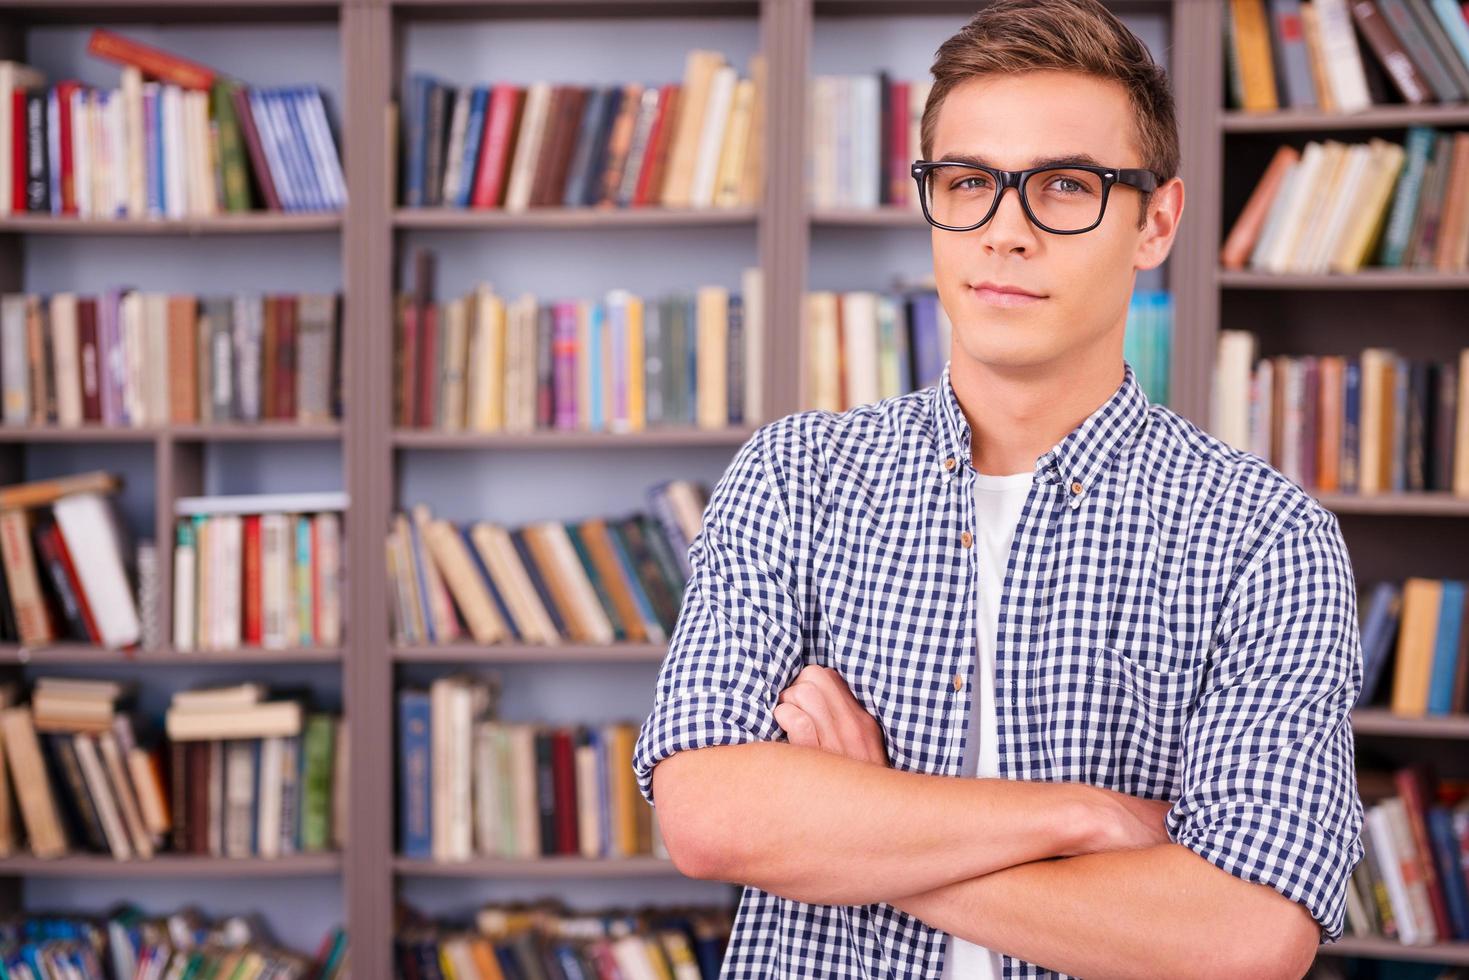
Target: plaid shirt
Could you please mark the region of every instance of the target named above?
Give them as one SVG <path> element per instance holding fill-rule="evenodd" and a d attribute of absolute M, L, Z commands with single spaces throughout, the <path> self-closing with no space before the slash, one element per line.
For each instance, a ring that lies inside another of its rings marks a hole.
<path fill-rule="evenodd" d="M 1126 362 L 1123 381 L 1110 399 L 1035 462 L 1034 481 L 1015 532 L 999 611 L 995 682 L 1001 778 L 1081 782 L 1144 798 L 1174 801 L 1165 819 L 1169 838 L 1240 879 L 1267 884 L 1311 911 L 1328 943 L 1341 937 L 1349 875 L 1363 853 L 1350 714 L 1362 684 L 1354 577 L 1336 516 L 1260 457 L 1231 448 L 1145 396 Z M 634 766 L 642 794 L 651 803 L 654 764 L 680 749 L 786 738 L 772 714 L 779 694 L 807 663 L 834 667 L 881 726 L 894 769 L 960 776 L 976 653 L 975 553 L 964 533 L 974 522 L 971 434 L 945 367 L 939 384 L 844 412 L 805 411 L 762 426 L 744 445 L 714 489 L 689 553 L 692 572 L 649 716 L 635 745 Z M 745 887 L 721 975 L 730 979 L 940 977 L 947 934 L 886 903 L 824 907 Z M 1061 975 L 1006 954 L 1005 978 Z"/>

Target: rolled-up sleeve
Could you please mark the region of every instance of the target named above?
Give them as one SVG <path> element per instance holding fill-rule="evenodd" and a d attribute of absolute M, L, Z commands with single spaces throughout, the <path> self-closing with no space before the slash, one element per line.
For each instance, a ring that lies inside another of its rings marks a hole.
<path fill-rule="evenodd" d="M 634 769 L 642 796 L 653 804 L 652 772 L 659 761 L 680 750 L 772 740 L 783 734 L 772 713 L 779 693 L 795 678 L 801 658 L 801 607 L 793 556 L 792 525 L 768 446 L 779 439 L 775 422 L 751 435 L 710 494 L 701 529 L 689 547 L 690 576 L 668 652 L 657 677 L 654 708 L 642 726 L 634 748 Z"/>
<path fill-rule="evenodd" d="M 1206 678 L 1185 732 L 1182 795 L 1165 816 L 1169 837 L 1222 869 L 1246 881 L 1265 884 L 1306 907 L 1321 928 L 1323 943 L 1340 939 L 1352 871 L 1362 856 L 1363 806 L 1358 792 L 1350 715 L 1363 683 L 1354 576 L 1336 516 L 1314 504 L 1251 558 L 1236 579 L 1219 618 Z"/>

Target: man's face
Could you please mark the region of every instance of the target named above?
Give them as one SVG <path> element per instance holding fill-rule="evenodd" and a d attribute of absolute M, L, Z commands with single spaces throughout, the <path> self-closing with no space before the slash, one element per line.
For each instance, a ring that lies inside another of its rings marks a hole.
<path fill-rule="evenodd" d="M 1036 367 L 1079 357 L 1120 354 L 1125 316 L 1137 269 L 1153 268 L 1166 258 L 1182 205 L 1182 183 L 1176 179 L 1158 190 L 1145 228 L 1138 228 L 1140 190 L 1114 185 L 1100 226 L 1081 235 L 1055 235 L 1031 225 L 1013 188 L 1005 193 L 994 216 L 982 227 L 963 233 L 931 228 L 937 290 L 953 326 L 954 360 L 969 359 L 997 370 Z M 941 106 L 934 131 L 933 160 L 965 153 L 1001 169 L 1023 169 L 1040 160 L 1086 154 L 1107 168 L 1143 167 L 1134 136 L 1135 120 L 1128 98 L 1121 85 L 1076 73 L 1047 71 L 973 78 L 953 88 Z M 1039 294 L 1039 299 L 1001 295 L 974 288 L 987 281 Z"/>

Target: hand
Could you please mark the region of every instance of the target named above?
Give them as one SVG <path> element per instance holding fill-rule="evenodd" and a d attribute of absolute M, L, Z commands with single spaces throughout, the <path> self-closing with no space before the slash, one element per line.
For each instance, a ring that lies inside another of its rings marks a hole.
<path fill-rule="evenodd" d="M 818 748 L 861 761 L 871 762 L 886 767 L 890 765 L 885 749 L 882 730 L 876 719 L 858 702 L 839 673 L 831 668 L 812 665 L 804 668 L 789 687 L 782 691 L 774 711 L 774 716 L 792 744 Z"/>
<path fill-rule="evenodd" d="M 1163 819 L 1173 804 L 1165 800 L 1152 800 L 1132 796 L 1101 787 L 1090 787 L 1089 800 L 1094 816 L 1092 823 L 1096 830 L 1085 843 L 1072 853 L 1076 854 L 1125 849 L 1143 848 L 1171 842 Z"/>

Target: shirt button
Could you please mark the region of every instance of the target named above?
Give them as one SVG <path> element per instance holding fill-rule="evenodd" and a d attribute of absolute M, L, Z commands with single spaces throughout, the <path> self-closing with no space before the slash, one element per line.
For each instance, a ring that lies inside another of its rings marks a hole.
<path fill-rule="evenodd" d="M 971 547 L 973 539 L 972 533 L 966 530 L 961 535 L 961 543 L 963 547 L 967 548 Z"/>
<path fill-rule="evenodd" d="M 948 457 L 943 464 L 946 469 L 950 471 L 954 470 L 956 466 L 956 459 L 953 457 Z"/>
<path fill-rule="evenodd" d="M 1074 481 L 1071 485 L 1071 492 L 1074 494 L 1080 494 L 1083 489 L 1082 483 L 1078 481 Z"/>
<path fill-rule="evenodd" d="M 953 685 L 956 692 L 962 689 L 963 685 L 963 678 L 957 673 L 953 678 Z"/>

